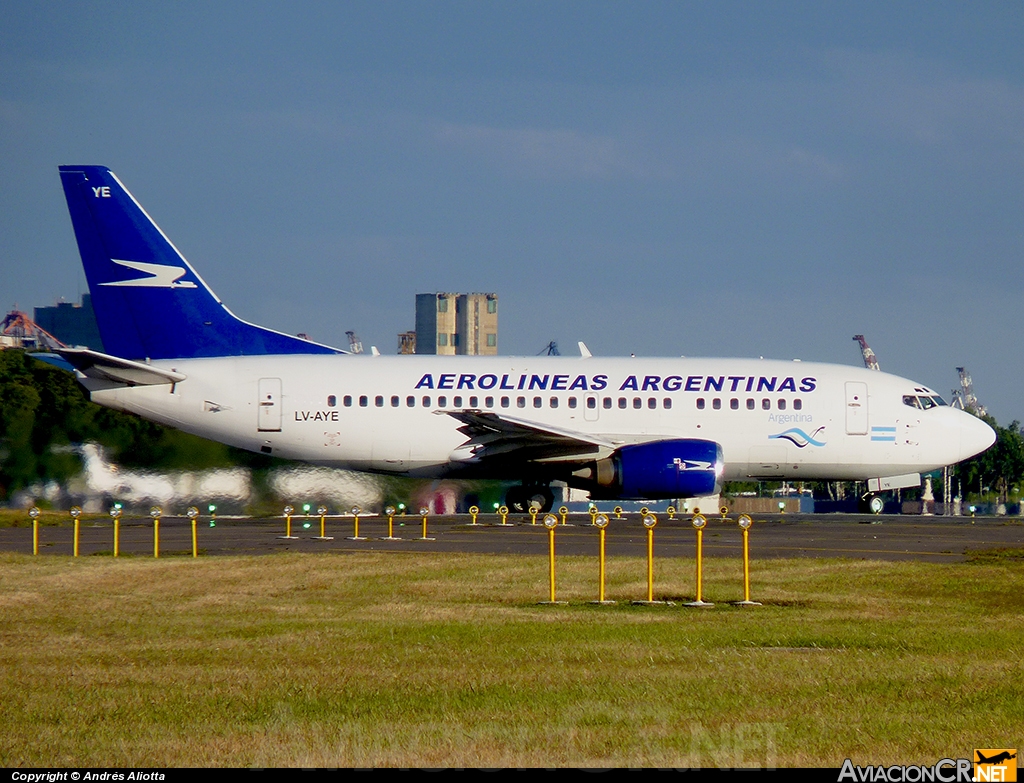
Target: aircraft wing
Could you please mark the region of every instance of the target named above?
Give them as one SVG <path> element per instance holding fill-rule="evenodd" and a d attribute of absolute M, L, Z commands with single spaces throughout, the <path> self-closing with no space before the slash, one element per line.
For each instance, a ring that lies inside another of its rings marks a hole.
<path fill-rule="evenodd" d="M 622 444 L 601 437 L 554 427 L 500 414 L 475 410 L 437 411 L 463 423 L 458 430 L 467 435 L 469 439 L 452 452 L 449 459 L 454 462 L 473 463 L 510 460 L 546 460 L 611 452 Z"/>
<path fill-rule="evenodd" d="M 156 367 L 140 362 L 120 358 L 87 349 L 72 348 L 58 350 L 59 355 L 77 370 L 87 377 L 109 381 L 130 386 L 173 384 L 184 380 L 188 377 L 181 373 Z"/>

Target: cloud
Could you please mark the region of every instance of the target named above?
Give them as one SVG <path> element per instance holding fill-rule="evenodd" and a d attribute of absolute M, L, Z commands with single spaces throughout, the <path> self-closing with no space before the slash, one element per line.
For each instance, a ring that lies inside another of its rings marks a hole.
<path fill-rule="evenodd" d="M 476 124 L 439 123 L 435 126 L 434 136 L 437 141 L 489 159 L 493 164 L 514 174 L 528 178 L 610 179 L 618 178 L 644 179 L 651 175 L 627 154 L 621 141 L 609 135 L 586 134 L 573 129 L 499 128 Z"/>

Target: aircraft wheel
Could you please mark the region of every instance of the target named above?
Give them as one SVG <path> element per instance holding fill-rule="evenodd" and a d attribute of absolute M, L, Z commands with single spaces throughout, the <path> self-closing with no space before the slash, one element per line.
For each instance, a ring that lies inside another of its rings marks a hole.
<path fill-rule="evenodd" d="M 871 513 L 877 515 L 881 514 L 884 509 L 884 501 L 882 497 L 875 495 L 870 498 L 869 503 L 869 509 Z"/>

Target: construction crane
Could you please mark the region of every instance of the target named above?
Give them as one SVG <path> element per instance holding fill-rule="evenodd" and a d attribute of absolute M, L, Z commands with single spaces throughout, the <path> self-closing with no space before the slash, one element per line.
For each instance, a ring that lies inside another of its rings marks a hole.
<path fill-rule="evenodd" d="M 0 342 L 0 348 L 5 343 L 15 346 L 31 349 L 48 350 L 55 350 L 66 347 L 63 343 L 40 327 L 25 313 L 14 309 L 5 317 L 0 325 L 0 336 L 8 339 Z"/>
<path fill-rule="evenodd" d="M 864 335 L 855 335 L 852 339 L 859 343 L 865 367 L 870 370 L 880 371 L 880 367 L 874 352 L 867 343 Z"/>
<path fill-rule="evenodd" d="M 348 338 L 350 347 L 350 353 L 355 354 L 359 354 L 363 353 L 363 346 L 359 338 L 354 331 L 346 331 L 345 333 Z"/>
<path fill-rule="evenodd" d="M 559 356 L 560 354 L 556 341 L 552 341 L 543 349 L 537 355 Z"/>
<path fill-rule="evenodd" d="M 985 407 L 980 405 L 973 389 L 973 382 L 971 377 L 964 367 L 956 367 L 960 382 L 960 388 L 953 390 L 953 398 L 952 403 L 953 407 L 958 407 L 965 410 L 972 411 L 979 417 L 984 417 L 987 412 Z"/>

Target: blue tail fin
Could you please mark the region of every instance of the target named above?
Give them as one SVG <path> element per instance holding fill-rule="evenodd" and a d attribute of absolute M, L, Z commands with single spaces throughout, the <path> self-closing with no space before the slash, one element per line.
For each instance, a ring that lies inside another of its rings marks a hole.
<path fill-rule="evenodd" d="M 225 307 L 110 170 L 101 166 L 60 166 L 60 174 L 105 350 L 110 354 L 127 359 L 195 358 L 240 355 L 341 353 L 336 349 L 240 321 Z"/>

